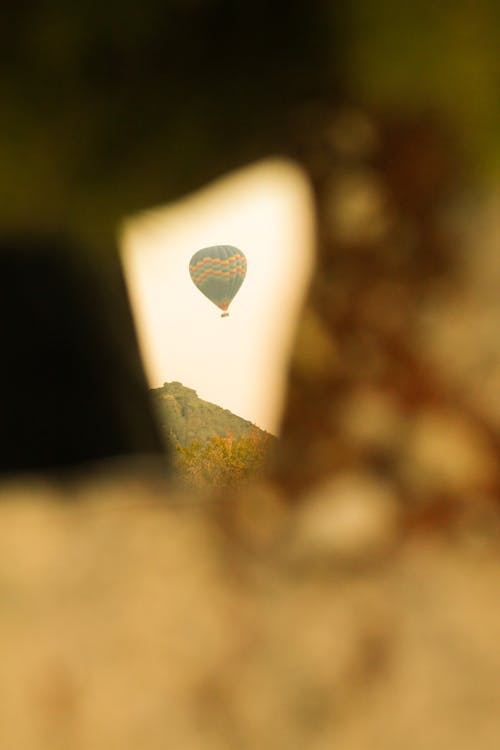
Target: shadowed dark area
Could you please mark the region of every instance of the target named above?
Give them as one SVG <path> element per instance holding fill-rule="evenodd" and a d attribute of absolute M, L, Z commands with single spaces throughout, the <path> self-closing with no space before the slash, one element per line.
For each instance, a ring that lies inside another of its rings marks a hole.
<path fill-rule="evenodd" d="M 8 2 L 4 12 L 5 32 L 1 32 L 0 83 L 3 105 L 3 132 L 0 136 L 0 152 L 5 151 L 5 168 L 10 170 L 8 188 L 0 177 L 0 216 L 14 225 L 49 223 L 53 227 L 68 223 L 84 232 L 134 211 L 177 197 L 230 169 L 286 145 L 300 104 L 324 94 L 331 85 L 331 66 L 326 62 L 338 45 L 331 46 L 332 29 L 326 28 L 322 6 L 298 0 L 284 3 L 251 2 L 236 5 L 226 0 L 198 2 L 152 0 L 140 5 L 129 0 L 102 4 L 44 0 L 36 4 Z M 39 184 L 44 186 L 43 201 L 39 199 Z"/>
<path fill-rule="evenodd" d="M 130 321 L 118 317 L 120 305 L 108 289 L 106 298 L 78 248 L 62 240 L 26 237 L 0 241 L 0 340 L 3 366 L 0 370 L 1 416 L 0 445 L 0 472 L 9 472 L 69 467 L 82 463 L 126 455 L 160 453 L 162 446 L 150 410 L 148 395 L 137 360 L 125 356 L 120 342 L 128 335 L 129 350 L 133 352 L 134 336 Z"/>

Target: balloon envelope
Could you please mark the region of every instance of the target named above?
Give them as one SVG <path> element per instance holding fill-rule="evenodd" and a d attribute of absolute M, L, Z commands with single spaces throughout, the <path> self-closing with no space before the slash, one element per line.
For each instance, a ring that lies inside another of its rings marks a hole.
<path fill-rule="evenodd" d="M 245 278 L 247 266 L 246 257 L 242 251 L 230 245 L 218 245 L 205 248 L 196 252 L 191 259 L 189 269 L 192 281 L 203 294 L 220 309 L 226 312 L 232 300 L 240 288 Z"/>

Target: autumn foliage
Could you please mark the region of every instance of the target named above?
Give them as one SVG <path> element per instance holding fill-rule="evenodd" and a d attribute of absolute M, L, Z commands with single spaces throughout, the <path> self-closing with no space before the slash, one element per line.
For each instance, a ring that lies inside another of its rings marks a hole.
<path fill-rule="evenodd" d="M 175 467 L 181 479 L 191 486 L 202 488 L 213 487 L 233 487 L 257 476 L 263 471 L 271 444 L 272 437 L 258 430 L 254 430 L 247 435 L 240 437 L 236 437 L 230 433 L 225 436 L 213 436 L 205 441 L 196 441 L 187 446 L 176 446 Z"/>

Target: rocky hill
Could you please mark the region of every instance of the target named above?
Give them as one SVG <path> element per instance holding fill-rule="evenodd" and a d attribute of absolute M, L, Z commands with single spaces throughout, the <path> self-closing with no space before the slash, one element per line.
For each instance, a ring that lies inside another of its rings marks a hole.
<path fill-rule="evenodd" d="M 199 398 L 195 390 L 184 386 L 180 382 L 174 381 L 152 390 L 153 405 L 158 416 L 161 427 L 167 438 L 175 445 L 185 446 L 197 441 L 203 442 L 214 436 L 224 436 L 229 433 L 238 438 L 255 431 L 262 435 L 266 434 L 249 421 L 235 415 L 228 410 Z"/>

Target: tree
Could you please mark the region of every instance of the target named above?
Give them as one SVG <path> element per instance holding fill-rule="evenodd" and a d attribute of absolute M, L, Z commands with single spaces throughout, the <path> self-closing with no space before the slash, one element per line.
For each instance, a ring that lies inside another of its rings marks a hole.
<path fill-rule="evenodd" d="M 237 438 L 229 432 L 226 436 L 212 436 L 209 440 L 202 442 L 196 441 L 187 446 L 177 446 L 174 464 L 179 474 L 189 485 L 201 488 L 206 488 L 210 486 L 221 487 L 234 487 L 254 477 L 263 471 L 270 446 L 271 436 L 255 430 L 245 436 Z"/>

